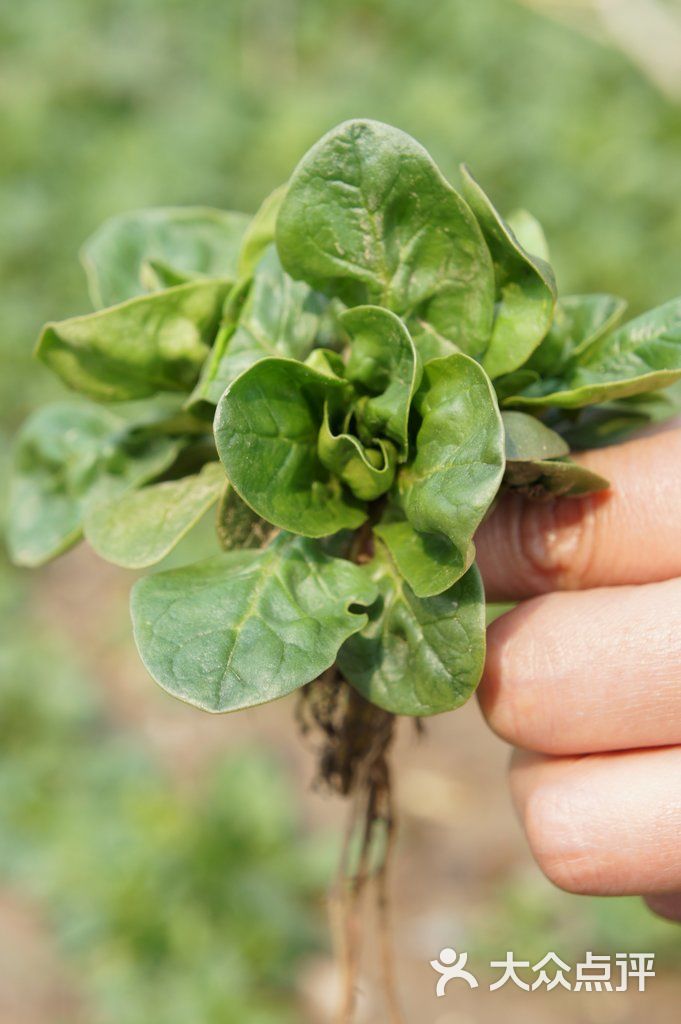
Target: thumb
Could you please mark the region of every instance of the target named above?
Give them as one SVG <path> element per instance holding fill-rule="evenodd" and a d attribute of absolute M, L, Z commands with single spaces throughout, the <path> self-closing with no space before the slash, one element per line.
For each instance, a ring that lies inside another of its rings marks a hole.
<path fill-rule="evenodd" d="M 477 561 L 483 576 L 488 600 L 517 600 L 552 591 L 655 582 L 681 575 L 681 430 L 675 430 L 610 448 L 581 454 L 575 460 L 610 480 L 612 489 L 579 499 L 560 499 L 548 502 L 533 502 L 511 493 L 504 496 L 476 533 Z"/>

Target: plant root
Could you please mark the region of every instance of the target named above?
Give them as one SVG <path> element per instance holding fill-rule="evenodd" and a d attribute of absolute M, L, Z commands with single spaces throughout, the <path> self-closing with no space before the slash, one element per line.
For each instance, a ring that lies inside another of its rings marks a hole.
<path fill-rule="evenodd" d="M 388 754 L 394 736 L 395 716 L 369 703 L 342 679 L 336 667 L 332 668 L 302 690 L 297 710 L 298 723 L 304 737 L 314 735 L 319 761 L 317 786 L 351 800 L 338 872 L 329 900 L 332 930 L 337 957 L 341 966 L 343 983 L 336 1024 L 351 1024 L 354 1018 L 362 941 L 362 912 L 366 891 L 371 888 L 375 903 L 383 991 L 390 1024 L 405 1024 L 398 1002 L 394 971 L 388 876 L 395 835 L 395 819 Z"/>

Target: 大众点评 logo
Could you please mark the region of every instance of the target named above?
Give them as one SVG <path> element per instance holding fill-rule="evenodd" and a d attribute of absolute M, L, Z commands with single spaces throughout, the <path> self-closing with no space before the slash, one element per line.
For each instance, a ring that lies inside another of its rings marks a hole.
<path fill-rule="evenodd" d="M 637 981 L 637 991 L 645 992 L 646 980 L 655 976 L 653 953 L 617 953 L 613 956 L 586 952 L 583 960 L 571 967 L 554 952 L 550 952 L 532 966 L 529 960 L 516 959 L 513 952 L 508 951 L 505 960 L 491 961 L 489 967 L 500 972 L 498 978 L 489 984 L 489 991 L 495 991 L 510 983 L 525 991 L 534 991 L 544 986 L 547 991 L 560 987 L 569 991 L 620 992 L 628 990 L 630 981 Z M 436 996 L 442 998 L 451 982 L 462 981 L 472 989 L 479 988 L 479 981 L 467 967 L 468 953 L 456 953 L 453 948 L 446 947 L 441 950 L 438 958 L 429 962 L 439 976 L 436 983 Z M 527 975 L 518 974 L 519 969 Z"/>

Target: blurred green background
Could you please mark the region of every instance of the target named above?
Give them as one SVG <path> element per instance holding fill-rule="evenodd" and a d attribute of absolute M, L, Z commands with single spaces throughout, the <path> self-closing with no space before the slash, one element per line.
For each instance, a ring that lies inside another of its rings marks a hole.
<path fill-rule="evenodd" d="M 346 117 L 369 116 L 397 124 L 424 142 L 449 176 L 465 159 L 503 210 L 525 205 L 545 223 L 561 290 L 609 290 L 629 298 L 634 311 L 681 293 L 681 105 L 630 60 L 585 10 L 585 32 L 512 0 L 450 0 L 424 5 L 411 0 L 26 0 L 0 6 L 0 273 L 2 277 L 0 428 L 6 442 L 22 416 L 60 388 L 29 356 L 41 323 L 88 309 L 76 253 L 81 242 L 105 217 L 128 208 L 184 202 L 252 210 L 321 133 Z M 45 619 L 40 578 L 3 570 L 0 721 L 0 885 L 35 901 L 86 996 L 86 1021 L 163 1024 L 185 1021 L 256 1024 L 293 1019 L 296 964 L 324 944 L 319 902 L 330 860 L 321 842 L 300 830 L 296 781 L 256 745 L 216 758 L 208 778 L 186 790 L 173 784 L 148 748 L 143 731 L 113 720 L 92 667 Z M 485 905 L 485 926 L 498 954 L 514 923 L 527 947 L 545 948 L 569 899 L 505 882 L 500 899 Z M 570 942 L 611 942 L 629 930 L 672 962 L 681 954 L 681 941 L 632 902 L 582 902 Z M 131 645 L 122 603 L 118 609 L 117 644 Z M 54 1008 L 46 1020 L 76 1020 L 73 1009 Z M 69 587 L 68 558 L 56 576 L 59 587 Z"/>

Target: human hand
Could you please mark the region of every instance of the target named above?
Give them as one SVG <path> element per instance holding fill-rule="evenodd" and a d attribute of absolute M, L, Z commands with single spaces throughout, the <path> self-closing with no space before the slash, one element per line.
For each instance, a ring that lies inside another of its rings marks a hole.
<path fill-rule="evenodd" d="M 607 895 L 642 894 L 655 912 L 681 922 L 681 429 L 579 456 L 579 461 L 610 479 L 613 490 L 583 499 L 540 504 L 507 495 L 477 534 L 478 557 L 489 601 L 529 599 L 494 622 L 488 631 L 488 657 L 478 699 L 492 729 L 516 747 L 511 766 L 511 791 L 534 855 L 544 873 L 558 886 L 574 893 Z"/>

